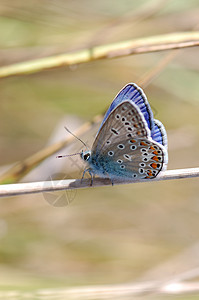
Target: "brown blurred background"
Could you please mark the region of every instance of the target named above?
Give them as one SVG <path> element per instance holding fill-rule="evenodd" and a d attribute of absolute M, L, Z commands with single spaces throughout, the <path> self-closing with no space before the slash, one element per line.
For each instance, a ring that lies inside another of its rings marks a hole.
<path fill-rule="evenodd" d="M 68 196 L 73 200 L 70 205 L 59 208 L 50 205 L 42 194 L 0 199 L 0 289 L 30 289 L 133 282 L 142 280 L 171 279 L 176 275 L 199 267 L 199 187 L 197 179 L 190 179 L 148 183 L 80 190 L 76 193 Z M 131 39 L 174 32 L 198 30 L 199 0 L 153 1 L 96 1 L 86 0 L 80 1 L 46 0 L 22 1 L 0 0 L 0 66 L 23 61 Z M 2 172 L 18 161 L 22 160 L 49 144 L 66 136 L 64 125 L 73 130 L 107 108 L 118 91 L 128 82 L 136 82 L 160 62 L 169 51 L 131 56 L 110 60 L 102 60 L 68 68 L 55 69 L 31 75 L 0 79 L 0 171 Z M 169 151 L 169 169 L 192 167 L 198 167 L 199 131 L 199 81 L 198 77 L 199 65 L 199 51 L 197 47 L 180 50 L 173 60 L 145 89 L 148 98 L 156 118 L 162 121 L 168 131 Z M 78 167 L 74 168 L 71 160 L 64 159 L 57 161 L 54 155 L 50 160 L 26 176 L 22 181 L 35 181 L 44 180 L 55 174 L 65 174 L 67 178 L 81 178 L 83 165 L 77 162 Z M 75 142 L 73 146 L 64 150 L 59 153 L 73 153 L 81 149 L 81 144 Z M 97 127 L 83 137 L 91 146 Z"/>

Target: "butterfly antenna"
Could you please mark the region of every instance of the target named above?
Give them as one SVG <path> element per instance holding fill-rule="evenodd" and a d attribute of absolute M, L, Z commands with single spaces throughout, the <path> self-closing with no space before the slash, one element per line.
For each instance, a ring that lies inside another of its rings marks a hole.
<path fill-rule="evenodd" d="M 66 127 L 64 127 L 68 133 L 69 133 L 78 140 L 87 148 L 88 148 L 86 144 L 78 137 L 74 134 Z M 57 158 L 69 157 L 72 156 L 78 155 L 82 154 L 79 152 L 77 153 L 66 155 L 59 155 L 55 157 Z"/>
<path fill-rule="evenodd" d="M 84 142 L 78 137 L 74 134 L 66 127 L 64 127 L 66 130 L 68 132 L 74 137 L 78 140 L 87 148 L 88 148 L 86 144 L 84 143 L 86 142 Z"/>
<path fill-rule="evenodd" d="M 76 154 L 63 155 L 56 156 L 56 158 L 61 158 L 65 157 L 74 156 L 82 153 L 74 153 Z"/>

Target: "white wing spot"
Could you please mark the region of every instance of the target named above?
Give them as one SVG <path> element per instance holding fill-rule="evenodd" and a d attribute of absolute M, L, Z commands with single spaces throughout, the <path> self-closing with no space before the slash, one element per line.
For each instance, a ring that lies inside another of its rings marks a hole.
<path fill-rule="evenodd" d="M 109 151 L 108 154 L 109 156 L 113 156 L 114 154 L 114 152 L 113 151 Z"/>
<path fill-rule="evenodd" d="M 130 148 L 132 150 L 136 150 L 137 148 L 137 146 L 135 145 L 131 145 Z"/>
<path fill-rule="evenodd" d="M 132 161 L 131 156 L 127 155 L 129 154 L 124 154 L 123 157 L 130 161 Z"/>
<path fill-rule="evenodd" d="M 119 159 L 116 161 L 120 164 L 123 163 L 123 160 Z"/>
<path fill-rule="evenodd" d="M 116 129 L 112 128 L 109 130 L 116 135 L 119 135 L 119 133 Z"/>
<path fill-rule="evenodd" d="M 123 165 L 120 166 L 121 169 L 125 169 L 125 166 Z"/>
<path fill-rule="evenodd" d="M 140 163 L 139 166 L 141 167 L 145 167 L 147 165 L 144 163 Z"/>
<path fill-rule="evenodd" d="M 150 160 L 146 157 L 145 157 L 141 160 L 144 162 L 148 162 Z"/>
<path fill-rule="evenodd" d="M 117 145 L 117 148 L 122 150 L 123 149 L 126 147 L 122 144 L 118 144 L 120 145 Z"/>
<path fill-rule="evenodd" d="M 142 174 L 144 173 L 144 169 L 143 168 L 139 168 L 139 173 Z"/>

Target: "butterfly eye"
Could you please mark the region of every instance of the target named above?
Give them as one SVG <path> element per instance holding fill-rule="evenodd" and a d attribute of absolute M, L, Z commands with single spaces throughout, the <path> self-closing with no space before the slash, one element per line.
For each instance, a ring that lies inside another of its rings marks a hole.
<path fill-rule="evenodd" d="M 83 159 L 86 161 L 88 161 L 90 157 L 90 153 L 86 153 L 85 155 L 84 153 Z"/>

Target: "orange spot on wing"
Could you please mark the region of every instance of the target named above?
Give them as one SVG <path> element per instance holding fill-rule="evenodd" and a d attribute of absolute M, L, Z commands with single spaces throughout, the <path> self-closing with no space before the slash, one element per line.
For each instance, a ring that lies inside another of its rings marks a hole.
<path fill-rule="evenodd" d="M 157 156 L 153 156 L 152 159 L 156 161 L 160 161 L 159 160 Z"/>
<path fill-rule="evenodd" d="M 156 169 L 157 168 L 157 164 L 155 163 L 153 163 L 151 164 L 152 168 Z"/>
<path fill-rule="evenodd" d="M 158 152 L 156 150 L 152 152 L 153 154 L 158 155 Z"/>
<path fill-rule="evenodd" d="M 150 170 L 148 170 L 147 173 L 148 176 L 152 176 L 152 171 Z"/>
<path fill-rule="evenodd" d="M 140 145 L 144 146 L 148 146 L 147 145 L 143 140 L 142 142 L 141 140 Z"/>
<path fill-rule="evenodd" d="M 152 146 L 150 146 L 151 151 L 152 150 L 154 150 L 156 149 Z"/>
<path fill-rule="evenodd" d="M 131 143 L 135 143 L 137 141 L 133 139 L 130 140 Z"/>
<path fill-rule="evenodd" d="M 147 179 L 151 179 L 149 178 L 153 177 L 152 171 L 150 170 L 148 170 L 147 173 L 148 176 L 144 177 Z"/>

